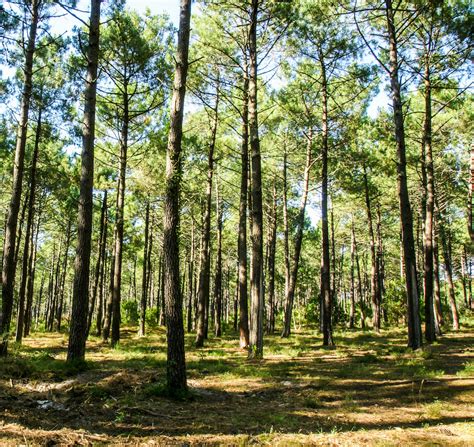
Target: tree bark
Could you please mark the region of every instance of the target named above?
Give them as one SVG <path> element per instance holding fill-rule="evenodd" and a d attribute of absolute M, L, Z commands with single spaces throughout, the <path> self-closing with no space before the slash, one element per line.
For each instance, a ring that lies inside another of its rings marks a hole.
<path fill-rule="evenodd" d="M 366 208 L 370 243 L 371 261 L 371 290 L 372 312 L 372 324 L 373 328 L 376 332 L 380 332 L 381 321 L 380 320 L 381 312 L 378 285 L 378 275 L 377 260 L 375 236 L 373 226 L 372 209 L 368 181 L 367 170 L 364 162 L 364 184 Z"/>
<path fill-rule="evenodd" d="M 248 110 L 248 96 L 249 82 L 246 64 L 243 76 L 243 87 L 242 92 L 243 96 L 241 158 L 241 179 L 239 209 L 238 246 L 238 286 L 239 308 L 239 344 L 242 349 L 248 348 L 249 344 L 248 300 L 248 277 L 247 272 L 248 268 L 247 257 L 247 216 L 249 173 L 249 159 Z"/>
<path fill-rule="evenodd" d="M 98 255 L 95 269 L 94 282 L 92 290 L 92 296 L 90 306 L 88 313 L 87 333 L 88 335 L 92 324 L 92 320 L 100 282 L 101 272 L 103 272 L 103 268 L 105 253 L 107 222 L 107 190 L 104 190 L 101 212 L 99 236 Z M 99 309 L 101 312 L 101 304 L 99 301 Z"/>
<path fill-rule="evenodd" d="M 32 91 L 33 66 L 39 15 L 40 0 L 32 0 L 30 6 L 31 20 L 25 54 L 24 73 L 24 79 L 21 104 L 21 112 L 17 134 L 11 197 L 7 214 L 3 253 L 2 280 L 2 307 L 0 317 L 0 356 L 6 356 L 8 352 L 8 341 L 13 308 L 15 272 L 15 242 L 17 230 L 18 217 L 21 200 L 25 152 L 28 129 L 29 114 Z"/>
<path fill-rule="evenodd" d="M 145 325 L 146 313 L 147 301 L 148 283 L 147 278 L 149 274 L 149 270 L 147 268 L 148 261 L 149 229 L 149 225 L 150 203 L 147 199 L 146 207 L 145 220 L 144 245 L 143 264 L 142 287 L 142 294 L 140 303 L 141 305 L 140 311 L 140 315 L 139 336 L 145 336 Z"/>
<path fill-rule="evenodd" d="M 194 219 L 192 219 L 191 238 L 190 257 L 188 267 L 188 295 L 187 318 L 187 331 L 188 333 L 192 331 L 193 314 L 192 310 L 193 310 L 194 284 L 194 273 L 195 251 L 195 232 Z"/>
<path fill-rule="evenodd" d="M 430 67 L 429 54 L 425 54 L 424 86 L 425 112 L 423 135 L 424 164 L 426 175 L 426 189 L 424 233 L 423 244 L 424 294 L 425 330 L 425 338 L 428 343 L 432 343 L 436 339 L 434 306 L 434 281 L 433 262 L 434 258 L 433 247 L 433 219 L 435 194 L 434 183 L 434 171 L 432 151 L 432 123 L 431 100 L 431 90 Z"/>
<path fill-rule="evenodd" d="M 324 58 L 321 51 L 319 55 L 321 68 L 322 90 L 322 141 L 321 160 L 322 164 L 321 185 L 321 211 L 322 233 L 322 250 L 321 273 L 321 290 L 322 310 L 323 346 L 334 346 L 332 331 L 332 301 L 330 267 L 330 250 L 328 220 L 328 141 L 329 137 L 328 126 L 328 98 L 326 68 Z"/>
<path fill-rule="evenodd" d="M 390 81 L 392 96 L 393 116 L 395 128 L 395 137 L 397 148 L 397 170 L 398 188 L 402 233 L 402 240 L 405 282 L 406 286 L 407 302 L 408 346 L 414 349 L 421 347 L 422 343 L 418 296 L 418 285 L 417 280 L 415 248 L 413 234 L 413 220 L 408 191 L 406 163 L 405 133 L 400 84 L 399 79 L 399 69 L 396 28 L 394 20 L 394 13 L 391 0 L 385 0 L 386 9 L 387 27 L 389 38 Z"/>
<path fill-rule="evenodd" d="M 66 234 L 65 248 L 62 268 L 58 290 L 58 302 L 56 314 L 56 328 L 58 332 L 61 330 L 62 317 L 64 304 L 64 296 L 66 276 L 67 272 L 68 258 L 68 254 L 70 245 L 71 235 L 71 220 L 68 220 Z"/>
<path fill-rule="evenodd" d="M 355 266 L 356 250 L 355 231 L 353 218 L 352 217 L 351 228 L 351 262 L 350 275 L 351 287 L 350 300 L 349 323 L 349 328 L 353 329 L 355 325 L 355 297 L 356 293 L 355 288 Z"/>
<path fill-rule="evenodd" d="M 276 185 L 274 181 L 273 188 L 273 201 L 270 226 L 270 236 L 268 244 L 268 264 L 267 268 L 268 282 L 268 307 L 267 330 L 267 334 L 273 334 L 275 330 L 275 272 L 276 252 L 277 230 L 277 198 Z"/>
<path fill-rule="evenodd" d="M 263 224 L 261 159 L 258 122 L 257 81 L 258 64 L 257 59 L 257 30 L 259 6 L 259 0 L 252 0 L 250 15 L 249 40 L 249 134 L 251 153 L 252 231 L 251 299 L 249 346 L 249 358 L 263 358 L 263 312 L 264 308 L 263 283 Z"/>
<path fill-rule="evenodd" d="M 180 285 L 179 248 L 179 224 L 181 164 L 181 151 L 182 129 L 187 74 L 191 15 L 191 0 L 181 0 L 180 15 L 180 20 L 173 89 L 173 94 L 170 117 L 170 128 L 167 152 L 166 175 L 166 185 L 164 205 L 163 230 L 164 286 L 166 320 L 167 332 L 167 385 L 170 393 L 179 393 L 187 390 L 182 307 L 183 306 Z"/>
<path fill-rule="evenodd" d="M 30 334 L 33 312 L 33 301 L 34 285 L 36 269 L 36 263 L 38 243 L 38 239 L 40 231 L 41 215 L 40 211 L 38 214 L 34 239 L 32 233 L 31 244 L 31 251 L 29 256 L 28 269 L 27 293 L 25 314 L 24 333 L 25 338 Z"/>
<path fill-rule="evenodd" d="M 215 274 L 214 300 L 215 308 L 214 328 L 216 337 L 220 337 L 222 334 L 222 310 L 223 306 L 222 275 L 222 230 L 223 224 L 222 205 L 220 202 L 218 182 L 216 180 L 216 195 L 217 239 L 216 243 L 217 247 Z"/>
<path fill-rule="evenodd" d="M 91 11 L 89 29 L 89 40 L 87 52 L 87 60 L 88 64 L 85 94 L 85 104 L 83 126 L 83 134 L 82 163 L 78 218 L 78 239 L 76 252 L 72 307 L 71 324 L 67 357 L 68 361 L 84 361 L 87 329 L 87 319 L 89 296 L 89 279 L 91 244 L 93 204 L 94 154 L 97 79 L 99 51 L 100 12 L 101 0 L 91 0 Z"/>

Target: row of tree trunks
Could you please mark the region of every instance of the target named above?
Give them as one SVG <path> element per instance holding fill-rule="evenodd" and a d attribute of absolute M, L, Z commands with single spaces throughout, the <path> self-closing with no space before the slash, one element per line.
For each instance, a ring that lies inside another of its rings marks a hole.
<path fill-rule="evenodd" d="M 21 201 L 25 153 L 28 130 L 29 115 L 32 92 L 33 63 L 36 46 L 36 40 L 39 18 L 40 0 L 32 0 L 30 5 L 31 19 L 25 53 L 25 60 L 23 68 L 24 76 L 21 104 L 21 112 L 18 126 L 13 173 L 12 192 L 7 214 L 3 253 L 2 280 L 2 309 L 0 317 L 0 356 L 6 356 L 8 352 L 8 341 L 13 308 L 15 272 L 15 242 L 17 231 L 18 215 Z"/>

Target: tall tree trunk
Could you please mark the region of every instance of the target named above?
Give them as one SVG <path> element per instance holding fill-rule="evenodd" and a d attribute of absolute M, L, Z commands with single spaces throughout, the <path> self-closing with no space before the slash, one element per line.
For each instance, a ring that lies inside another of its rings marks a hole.
<path fill-rule="evenodd" d="M 222 318 L 223 298 L 222 283 L 222 236 L 223 216 L 222 205 L 220 202 L 218 182 L 216 180 L 216 207 L 217 229 L 217 239 L 216 243 L 217 247 L 215 274 L 214 300 L 215 306 L 215 333 L 216 337 L 220 337 L 222 334 L 222 326 L 221 322 Z"/>
<path fill-rule="evenodd" d="M 413 234 L 413 220 L 408 191 L 406 163 L 405 132 L 399 76 L 399 69 L 396 28 L 394 20 L 394 13 L 391 0 L 385 0 L 386 9 L 387 27 L 389 38 L 390 79 L 392 96 L 393 114 L 395 129 L 395 137 L 397 148 L 397 169 L 399 201 L 402 231 L 402 239 L 405 281 L 406 286 L 407 302 L 408 346 L 414 349 L 421 347 L 422 343 L 420 318 L 419 313 L 418 291 L 415 249 Z"/>
<path fill-rule="evenodd" d="M 448 236 L 444 227 L 444 222 L 443 224 L 440 220 L 439 224 L 439 228 L 445 268 L 446 277 L 448 285 L 448 293 L 449 303 L 451 311 L 452 321 L 453 330 L 459 330 L 459 315 L 456 302 L 455 295 L 455 289 L 453 277 L 453 272 L 451 255 L 450 242 L 448 240 Z"/>
<path fill-rule="evenodd" d="M 36 269 L 36 263 L 38 243 L 38 239 L 40 231 L 41 216 L 41 212 L 39 210 L 38 214 L 35 233 L 33 238 L 33 232 L 31 239 L 31 249 L 29 257 L 28 268 L 28 272 L 26 307 L 25 312 L 24 335 L 26 338 L 30 333 L 33 314 L 33 301 L 34 285 Z"/>
<path fill-rule="evenodd" d="M 26 291 L 29 269 L 31 245 L 32 240 L 31 235 L 33 224 L 35 202 L 36 186 L 36 171 L 41 134 L 42 116 L 42 105 L 40 105 L 36 129 L 33 153 L 31 165 L 28 204 L 27 206 L 28 210 L 25 235 L 25 239 L 22 263 L 22 273 L 19 292 L 19 299 L 16 333 L 16 342 L 21 343 L 24 331 L 26 295 Z"/>
<path fill-rule="evenodd" d="M 107 297 L 105 305 L 104 314 L 104 319 L 102 331 L 102 338 L 105 343 L 110 336 L 110 332 L 112 320 L 113 293 L 112 295 L 113 282 L 115 263 L 115 245 L 112 250 L 112 253 L 109 270 L 109 281 L 107 289 Z M 114 238 L 115 241 L 115 235 Z"/>
<path fill-rule="evenodd" d="M 385 292 L 385 266 L 383 245 L 382 234 L 382 225 L 380 203 L 377 206 L 377 222 L 376 226 L 377 230 L 377 268 L 378 290 L 378 301 L 381 313 L 382 313 L 385 324 L 388 324 L 388 315 L 386 305 L 385 307 L 383 303 L 383 299 Z"/>
<path fill-rule="evenodd" d="M 323 333 L 323 346 L 334 346 L 332 331 L 332 299 L 330 275 L 330 250 L 328 220 L 328 141 L 329 137 L 328 126 L 328 94 L 325 62 L 321 50 L 319 56 L 321 68 L 322 86 L 322 143 L 321 160 L 322 164 L 321 187 L 321 211 L 322 233 L 322 250 L 321 273 L 321 289 Z"/>
<path fill-rule="evenodd" d="M 274 181 L 273 188 L 273 201 L 270 226 L 270 236 L 268 246 L 268 265 L 267 269 L 268 281 L 268 307 L 267 330 L 267 334 L 273 334 L 275 330 L 275 272 L 276 252 L 277 230 L 277 198 L 276 185 Z"/>
<path fill-rule="evenodd" d="M 370 243 L 371 261 L 371 291 L 372 313 L 372 322 L 373 328 L 376 332 L 380 332 L 380 314 L 381 314 L 378 285 L 378 276 L 377 261 L 376 248 L 375 235 L 373 227 L 372 209 L 370 195 L 366 165 L 364 164 L 364 181 L 365 199 Z"/>
<path fill-rule="evenodd" d="M 353 330 L 355 323 L 355 297 L 356 293 L 355 288 L 355 264 L 356 250 L 355 233 L 354 222 L 352 217 L 351 228 L 351 259 L 350 278 L 351 284 L 350 301 L 349 324 L 349 328 Z"/>
<path fill-rule="evenodd" d="M 91 0 L 91 11 L 89 29 L 89 39 L 87 51 L 87 64 L 88 62 L 85 95 L 85 103 L 83 125 L 83 145 L 81 158 L 82 162 L 78 216 L 78 237 L 76 253 L 73 291 L 71 323 L 67 357 L 68 361 L 84 360 L 87 330 L 87 316 L 89 297 L 89 280 L 91 245 L 93 206 L 94 153 L 96 102 L 97 80 L 99 49 L 100 11 L 101 0 Z"/>
<path fill-rule="evenodd" d="M 144 244 L 143 265 L 142 286 L 142 290 L 140 314 L 139 336 L 145 336 L 145 325 L 146 313 L 147 301 L 148 283 L 147 278 L 150 273 L 147 268 L 148 264 L 149 226 L 150 203 L 148 199 L 146 205 L 145 221 Z"/>
<path fill-rule="evenodd" d="M 64 255 L 62 269 L 58 291 L 58 303 L 56 315 L 56 328 L 58 332 L 61 330 L 61 326 L 62 318 L 64 303 L 64 296 L 66 276 L 67 272 L 68 258 L 68 253 L 70 245 L 71 235 L 71 220 L 68 220 L 66 232 L 65 250 Z"/>
<path fill-rule="evenodd" d="M 463 292 L 464 304 L 467 309 L 469 309 L 468 296 L 467 284 L 466 275 L 466 268 L 467 260 L 466 247 L 467 246 L 463 245 L 463 250 L 461 254 L 460 263 L 460 269 L 462 286 Z"/>
<path fill-rule="evenodd" d="M 88 313 L 87 334 L 89 334 L 92 322 L 93 315 L 99 289 L 99 285 L 102 268 L 104 261 L 106 239 L 107 223 L 107 190 L 104 190 L 101 212 L 100 223 L 99 237 L 97 262 L 95 268 L 94 283 L 92 289 L 92 296 Z M 99 310 L 101 308 L 101 304 L 99 301 Z"/>
<path fill-rule="evenodd" d="M 166 185 L 164 205 L 163 230 L 164 282 L 164 287 L 167 334 L 167 385 L 170 393 L 179 393 L 187 390 L 184 342 L 184 333 L 182 309 L 183 304 L 180 287 L 179 244 L 179 207 L 181 168 L 181 149 L 183 114 L 188 66 L 188 59 L 191 11 L 191 0 L 181 0 L 180 15 L 180 20 L 173 89 L 173 94 L 170 117 L 170 128 L 167 152 L 166 177 Z"/>
<path fill-rule="evenodd" d="M 285 284 L 285 299 L 288 295 L 290 280 L 290 259 L 289 236 L 288 206 L 288 183 L 287 178 L 288 166 L 287 159 L 286 142 L 285 145 L 283 156 L 283 202 L 282 206 L 283 210 L 283 232 L 284 254 L 284 262 Z"/>
<path fill-rule="evenodd" d="M 212 185 L 214 170 L 214 155 L 217 135 L 218 123 L 219 91 L 219 83 L 217 83 L 216 92 L 216 101 L 214 109 L 214 118 L 212 124 L 208 158 L 207 184 L 206 195 L 206 206 L 204 214 L 203 223 L 202 248 L 201 253 L 198 296 L 197 330 L 195 344 L 196 347 L 202 347 L 204 343 L 204 339 L 207 338 L 209 307 L 210 283 L 210 267 L 211 263 L 210 248 L 210 230 L 212 206 Z"/>
<path fill-rule="evenodd" d="M 434 286 L 434 305 L 435 325 L 436 335 L 442 335 L 442 331 L 441 329 L 444 322 L 441 303 L 441 291 L 440 287 L 439 266 L 439 260 L 438 239 L 436 233 L 436 220 L 434 215 L 433 218 L 433 264 Z"/>
<path fill-rule="evenodd" d="M 195 232 L 194 219 L 192 219 L 191 237 L 190 256 L 188 267 L 188 295 L 187 318 L 187 333 L 192 331 L 193 302 L 194 292 L 194 273 L 195 251 Z"/>
<path fill-rule="evenodd" d="M 127 90 L 127 83 L 124 84 L 125 92 L 123 95 L 123 119 L 120 140 L 120 148 L 119 175 L 117 193 L 116 220 L 115 224 L 116 226 L 114 246 L 115 244 L 114 271 L 112 290 L 112 313 L 111 336 L 111 345 L 114 346 L 119 343 L 120 339 L 121 307 L 122 260 L 123 260 L 124 219 L 126 181 L 129 123 L 129 100 Z"/>
<path fill-rule="evenodd" d="M 102 260 L 100 272 L 99 276 L 98 297 L 98 306 L 96 324 L 96 334 L 99 338 L 102 335 L 104 308 L 105 306 L 104 299 L 106 286 L 105 282 L 106 274 L 106 269 L 108 258 L 107 246 L 108 224 L 108 213 L 106 209 L 105 223 L 103 235 L 104 237 L 102 249 Z"/>
<path fill-rule="evenodd" d="M 242 349 L 247 348 L 249 344 L 248 302 L 248 277 L 247 272 L 248 268 L 247 257 L 247 205 L 249 177 L 249 158 L 248 154 L 249 148 L 248 121 L 248 96 L 249 80 L 246 66 L 243 76 L 243 87 L 242 92 L 243 96 L 242 123 L 241 160 L 241 179 L 239 209 L 238 246 L 238 275 L 239 317 L 239 342 Z"/>
<path fill-rule="evenodd" d="M 468 204 L 468 228 L 470 237 L 473 244 L 474 242 L 474 145 L 471 145 L 470 156 L 470 179 L 469 183 Z"/>
<path fill-rule="evenodd" d="M 251 153 L 252 232 L 251 296 L 250 328 L 249 341 L 249 358 L 263 358 L 263 313 L 264 309 L 263 282 L 263 224 L 261 162 L 259 131 L 258 125 L 257 80 L 258 63 L 257 58 L 257 30 L 259 6 L 259 0 L 252 0 L 250 15 L 249 40 L 249 134 Z"/>
<path fill-rule="evenodd" d="M 21 104 L 21 112 L 17 134 L 11 197 L 7 215 L 3 252 L 2 281 L 2 310 L 0 316 L 0 356 L 6 356 L 8 349 L 8 341 L 13 308 L 15 271 L 15 242 L 18 218 L 21 200 L 25 152 L 28 129 L 28 124 L 32 87 L 33 65 L 39 16 L 40 0 L 32 0 L 30 8 L 31 14 L 31 20 L 25 54 L 24 73 L 24 79 Z"/>
<path fill-rule="evenodd" d="M 282 333 L 282 337 L 289 337 L 291 329 L 291 323 L 294 299 L 298 273 L 303 237 L 306 207 L 309 190 L 310 173 L 312 164 L 312 154 L 313 132 L 311 127 L 308 132 L 307 140 L 306 160 L 303 177 L 303 190 L 298 214 L 296 220 L 296 232 L 294 242 L 294 251 L 292 259 L 292 266 L 290 276 L 289 286 L 287 292 L 285 307 L 284 328 Z"/>
<path fill-rule="evenodd" d="M 431 100 L 431 90 L 430 67 L 429 55 L 425 55 L 425 61 L 424 84 L 425 113 L 423 135 L 424 164 L 426 175 L 426 191 L 425 214 L 423 248 L 424 290 L 425 334 L 425 338 L 428 343 L 432 343 L 436 339 L 435 328 L 434 303 L 433 295 L 434 291 L 433 254 L 433 221 L 435 190 L 434 189 L 434 171 L 432 151 L 432 123 Z"/>

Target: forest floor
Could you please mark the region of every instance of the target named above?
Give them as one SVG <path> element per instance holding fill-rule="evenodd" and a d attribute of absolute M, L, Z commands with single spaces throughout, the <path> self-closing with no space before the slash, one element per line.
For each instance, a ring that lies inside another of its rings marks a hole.
<path fill-rule="evenodd" d="M 36 333 L 19 347 L 12 346 L 12 356 L 0 365 L 0 445 L 243 445 L 406 446 L 474 446 L 474 326 L 455 333 L 448 333 L 432 346 L 414 353 L 406 349 L 406 334 L 399 329 L 385 330 L 380 334 L 357 331 L 336 332 L 337 349 L 323 349 L 315 330 L 299 330 L 287 340 L 276 335 L 265 337 L 265 360 L 248 362 L 245 353 L 237 348 L 235 335 L 209 339 L 204 350 L 192 348 L 193 337 L 187 336 L 187 365 L 191 398 L 184 400 L 172 400 L 163 396 L 163 381 L 165 369 L 165 335 L 162 329 L 153 330 L 148 336 L 139 339 L 134 328 L 126 328 L 119 348 L 112 349 L 93 337 L 88 343 L 87 368 L 81 372 L 65 363 L 67 335 L 54 333 Z"/>

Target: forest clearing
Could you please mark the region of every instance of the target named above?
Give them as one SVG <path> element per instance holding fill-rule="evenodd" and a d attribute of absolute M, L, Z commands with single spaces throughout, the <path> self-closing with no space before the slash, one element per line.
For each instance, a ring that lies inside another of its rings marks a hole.
<path fill-rule="evenodd" d="M 1 258 L 0 359 L 0 445 L 187 445 L 474 446 L 474 78 L 473 74 L 474 16 L 470 0 L 0 0 L 0 238 Z"/>
<path fill-rule="evenodd" d="M 459 332 L 447 334 L 442 340 L 423 351 L 414 353 L 407 349 L 402 331 L 390 330 L 377 334 L 370 331 L 346 331 L 335 334 L 337 349 L 324 349 L 314 330 L 297 331 L 291 339 L 282 340 L 277 336 L 268 337 L 265 360 L 249 361 L 235 343 L 235 334 L 211 340 L 204 349 L 194 349 L 191 336 L 186 339 L 189 395 L 179 401 L 163 397 L 165 381 L 165 333 L 156 329 L 143 339 L 137 336 L 136 328 L 127 327 L 120 347 L 112 349 L 95 337 L 90 340 L 87 368 L 81 372 L 65 364 L 67 338 L 65 334 L 38 334 L 26 341 L 10 366 L 0 367 L 0 404 L 4 409 L 0 419 L 0 445 L 249 445 L 398 446 L 465 446 L 474 444 L 474 327 Z"/>

